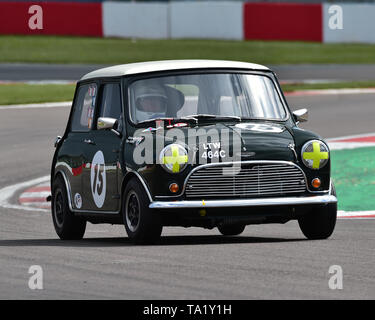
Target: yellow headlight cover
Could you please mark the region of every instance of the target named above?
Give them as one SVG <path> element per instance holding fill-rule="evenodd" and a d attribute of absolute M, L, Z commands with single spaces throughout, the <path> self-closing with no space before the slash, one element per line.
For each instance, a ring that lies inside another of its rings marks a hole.
<path fill-rule="evenodd" d="M 328 163 L 329 157 L 329 150 L 326 144 L 321 141 L 317 140 L 312 140 L 304 144 L 301 151 L 302 156 L 302 160 L 305 166 L 312 169 L 317 170 L 322 168 Z"/>
<path fill-rule="evenodd" d="M 188 161 L 188 154 L 185 148 L 178 144 L 171 144 L 166 147 L 161 151 L 160 156 L 160 162 L 162 166 L 167 172 L 174 173 L 178 173 L 182 171 L 186 168 Z"/>

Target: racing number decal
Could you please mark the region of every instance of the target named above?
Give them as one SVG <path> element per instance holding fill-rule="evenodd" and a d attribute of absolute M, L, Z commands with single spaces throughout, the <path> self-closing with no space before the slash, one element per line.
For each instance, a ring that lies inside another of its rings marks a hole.
<path fill-rule="evenodd" d="M 94 177 L 93 182 L 92 189 L 95 194 L 101 195 L 103 190 L 103 177 L 100 164 L 97 164 L 94 168 Z"/>
<path fill-rule="evenodd" d="M 106 174 L 104 156 L 102 151 L 98 151 L 94 156 L 91 166 L 91 173 L 90 177 L 91 185 L 91 189 L 93 197 L 95 204 L 98 208 L 102 207 L 104 203 L 106 194 Z"/>

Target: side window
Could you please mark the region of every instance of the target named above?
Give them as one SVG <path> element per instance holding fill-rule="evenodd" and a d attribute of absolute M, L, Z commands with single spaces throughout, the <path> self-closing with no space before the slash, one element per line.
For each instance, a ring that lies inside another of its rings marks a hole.
<path fill-rule="evenodd" d="M 71 131 L 88 131 L 91 129 L 93 121 L 95 104 L 97 92 L 97 84 L 86 84 L 88 85 L 83 85 L 78 88 L 77 98 L 75 102 L 73 114 L 71 127 Z"/>
<path fill-rule="evenodd" d="M 120 92 L 120 84 L 110 83 L 112 84 L 105 84 L 102 92 L 101 105 L 99 117 L 108 117 L 118 119 L 120 119 L 121 113 L 122 115 Z"/>

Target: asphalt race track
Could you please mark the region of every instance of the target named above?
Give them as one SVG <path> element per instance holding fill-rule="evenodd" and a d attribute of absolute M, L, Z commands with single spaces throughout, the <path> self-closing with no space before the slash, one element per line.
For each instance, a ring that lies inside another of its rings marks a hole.
<path fill-rule="evenodd" d="M 276 72 L 280 80 L 285 81 L 315 80 L 346 81 L 356 81 L 375 80 L 375 65 L 360 64 L 353 65 L 349 64 L 341 65 L 334 64 L 330 65 L 308 64 L 303 64 L 299 65 L 278 65 L 269 67 Z M 83 75 L 99 68 L 105 67 L 108 65 L 93 65 L 71 64 L 41 64 L 19 63 L 0 63 L 0 81 L 30 81 L 53 80 L 60 80 L 77 81 Z"/>
<path fill-rule="evenodd" d="M 60 241 L 55 233 L 50 213 L 19 210 L 0 207 L 0 299 L 192 299 L 375 299 L 374 264 L 375 219 L 338 220 L 335 232 L 330 239 L 321 241 L 309 241 L 305 239 L 296 222 L 279 225 L 248 226 L 243 234 L 237 237 L 222 237 L 217 230 L 173 228 L 165 228 L 161 242 L 153 246 L 134 246 L 129 243 L 123 226 L 88 225 L 83 241 Z M 69 108 L 10 109 L 0 110 L 0 188 L 17 183 L 48 175 L 54 149 L 53 144 L 55 137 L 64 131 Z M 375 94 L 296 97 L 288 98 L 293 107 L 309 107 L 311 119 L 305 127 L 316 130 L 325 138 L 373 132 Z M 43 269 L 44 290 L 31 290 L 28 286 L 29 277 L 28 270 L 31 265 L 40 265 Z M 331 290 L 328 285 L 330 275 L 328 271 L 331 265 L 340 265 L 343 271 L 343 290 Z M 17 204 L 17 193 L 10 201 Z"/>

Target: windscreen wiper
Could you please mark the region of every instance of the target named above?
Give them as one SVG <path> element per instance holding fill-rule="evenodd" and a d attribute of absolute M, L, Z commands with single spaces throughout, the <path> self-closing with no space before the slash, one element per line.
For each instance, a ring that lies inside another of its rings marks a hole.
<path fill-rule="evenodd" d="M 155 118 L 141 121 L 136 124 L 139 125 L 155 122 L 158 121 L 173 121 L 173 118 L 161 117 L 159 118 Z"/>
<path fill-rule="evenodd" d="M 198 120 L 194 118 L 190 117 L 185 119 L 183 118 L 179 119 L 173 118 L 163 117 L 159 117 L 161 118 L 157 118 L 145 120 L 141 121 L 136 124 L 137 127 L 142 126 L 145 124 L 152 123 L 158 124 L 156 123 L 159 121 L 163 121 L 164 125 L 164 127 L 170 125 L 172 125 L 177 122 L 181 120 L 183 120 L 187 122 L 192 122 L 196 123 Z"/>
<path fill-rule="evenodd" d="M 205 119 L 209 120 L 213 119 L 218 120 L 232 120 L 241 121 L 241 117 L 237 116 L 220 116 L 209 114 L 198 114 L 194 115 L 190 115 L 179 118 L 182 120 L 195 119 L 196 121 L 201 120 L 205 120 Z"/>

